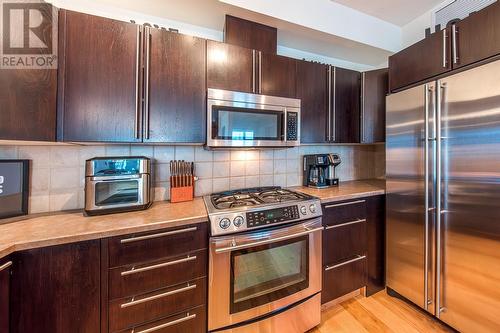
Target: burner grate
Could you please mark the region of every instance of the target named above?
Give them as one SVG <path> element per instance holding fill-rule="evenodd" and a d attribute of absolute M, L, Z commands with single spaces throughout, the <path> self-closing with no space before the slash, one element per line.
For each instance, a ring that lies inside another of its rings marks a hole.
<path fill-rule="evenodd" d="M 224 192 L 213 194 L 211 198 L 212 203 L 216 209 L 226 209 L 250 206 L 255 206 L 263 204 L 278 203 L 308 199 L 308 196 L 295 192 L 283 189 L 279 187 L 265 187 L 263 188 L 256 188 Z"/>

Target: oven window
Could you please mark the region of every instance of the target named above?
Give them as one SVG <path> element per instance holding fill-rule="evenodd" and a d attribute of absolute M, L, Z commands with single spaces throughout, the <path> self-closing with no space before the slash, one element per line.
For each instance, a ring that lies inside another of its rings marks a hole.
<path fill-rule="evenodd" d="M 213 139 L 250 141 L 257 140 L 272 140 L 274 141 L 282 139 L 282 132 L 283 112 L 277 111 L 260 110 L 237 108 L 232 108 L 220 106 L 213 106 L 212 121 L 213 129 L 212 133 Z"/>
<path fill-rule="evenodd" d="M 289 296 L 309 287 L 309 238 L 305 236 L 299 238 L 232 252 L 231 257 L 231 313 L 243 311 Z"/>
<path fill-rule="evenodd" d="M 128 181 L 120 181 L 115 182 L 111 181 L 107 182 L 98 182 L 95 186 L 95 202 L 96 206 L 107 206 L 119 204 L 124 204 L 137 203 L 139 199 L 139 181 L 135 180 Z"/>

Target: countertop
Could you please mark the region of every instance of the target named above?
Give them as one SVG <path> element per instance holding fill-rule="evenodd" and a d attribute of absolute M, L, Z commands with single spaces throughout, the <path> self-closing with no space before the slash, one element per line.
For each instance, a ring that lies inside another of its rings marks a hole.
<path fill-rule="evenodd" d="M 27 216 L 10 223 L 0 224 L 0 258 L 16 251 L 102 238 L 155 230 L 197 223 L 207 222 L 208 218 L 204 203 L 202 198 L 197 198 L 193 201 L 181 203 L 160 202 L 154 204 L 149 210 L 89 217 L 84 217 L 81 211 L 68 213 L 46 214 L 34 216 Z M 305 187 L 294 187 L 291 188 L 320 198 L 322 203 L 349 200 L 368 196 L 383 195 L 385 191 L 385 180 L 364 180 L 343 182 L 337 187 L 326 189 L 316 189 Z"/>

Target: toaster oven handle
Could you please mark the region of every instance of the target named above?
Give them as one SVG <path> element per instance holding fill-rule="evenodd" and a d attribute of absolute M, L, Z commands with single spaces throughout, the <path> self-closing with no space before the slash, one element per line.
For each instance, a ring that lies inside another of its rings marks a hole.
<path fill-rule="evenodd" d="M 215 253 L 218 254 L 232 251 L 237 250 L 263 245 L 295 238 L 311 234 L 323 230 L 323 226 L 317 227 L 313 229 L 309 229 L 306 227 L 303 228 L 306 230 L 288 235 L 276 237 L 272 237 L 267 239 L 249 243 L 241 244 L 239 245 L 235 243 L 231 246 L 215 249 Z"/>

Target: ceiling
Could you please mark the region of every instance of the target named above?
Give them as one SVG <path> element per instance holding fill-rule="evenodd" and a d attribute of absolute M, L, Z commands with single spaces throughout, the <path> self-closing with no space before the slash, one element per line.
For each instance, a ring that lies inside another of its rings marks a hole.
<path fill-rule="evenodd" d="M 444 0 L 330 0 L 332 1 L 381 19 L 399 26 L 403 26 L 410 22 L 416 18 L 440 4 Z"/>

